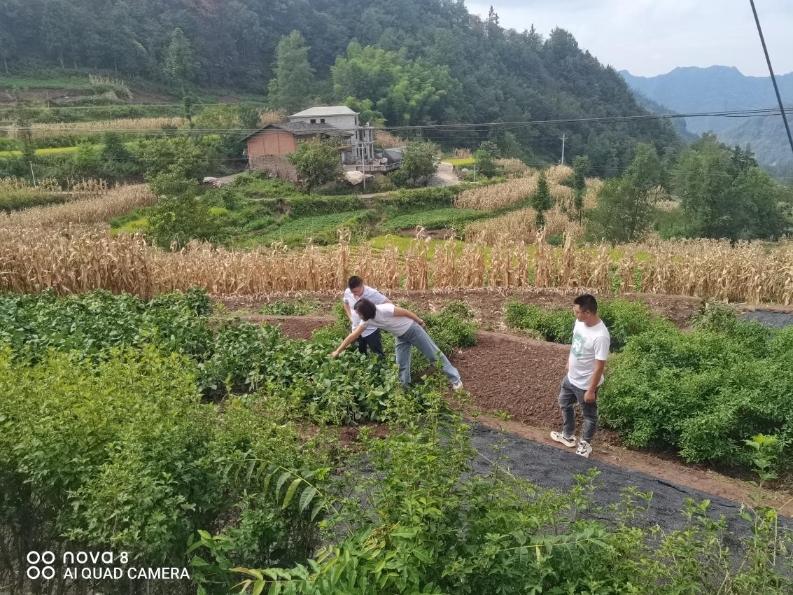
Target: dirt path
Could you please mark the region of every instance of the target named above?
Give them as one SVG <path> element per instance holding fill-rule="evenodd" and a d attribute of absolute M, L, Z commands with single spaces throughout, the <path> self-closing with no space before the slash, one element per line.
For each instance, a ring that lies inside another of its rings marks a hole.
<path fill-rule="evenodd" d="M 499 332 L 479 331 L 477 346 L 455 353 L 452 358 L 460 372 L 471 401 L 465 405 L 468 419 L 475 424 L 474 441 L 479 452 L 486 457 L 502 441 L 506 446 L 502 453 L 507 455 L 506 463 L 515 473 L 545 487 L 572 487 L 572 475 L 594 465 L 602 470 L 603 499 L 618 502 L 621 488 L 633 485 L 655 493 L 652 516 L 665 518 L 663 526 L 674 527 L 685 497 L 705 498 L 707 494 L 720 499 L 714 510 L 735 513 L 741 503 L 750 503 L 756 488 L 750 484 L 701 467 L 683 464 L 677 457 L 630 450 L 622 446 L 619 436 L 613 431 L 599 429 L 594 442 L 595 449 L 589 461 L 583 460 L 568 449 L 550 440 L 549 432 L 560 424 L 560 414 L 556 400 L 568 347 Z M 276 324 L 291 338 L 309 339 L 313 330 L 332 323 L 332 316 L 291 317 L 281 316 L 244 315 L 244 319 L 257 323 Z M 767 503 L 793 519 L 793 494 L 766 491 Z"/>

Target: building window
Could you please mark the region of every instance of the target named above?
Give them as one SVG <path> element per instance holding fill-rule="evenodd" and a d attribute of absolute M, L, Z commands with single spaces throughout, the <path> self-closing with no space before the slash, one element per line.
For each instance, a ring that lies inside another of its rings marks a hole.
<path fill-rule="evenodd" d="M 312 124 L 316 124 L 316 119 L 311 119 L 310 122 Z"/>
<path fill-rule="evenodd" d="M 325 119 L 323 117 L 321 120 L 320 118 L 320 123 L 325 123 Z"/>

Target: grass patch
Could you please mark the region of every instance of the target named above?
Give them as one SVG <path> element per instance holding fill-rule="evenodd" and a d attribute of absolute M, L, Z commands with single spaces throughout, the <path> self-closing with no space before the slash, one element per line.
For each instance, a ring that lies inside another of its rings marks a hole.
<path fill-rule="evenodd" d="M 36 89 L 60 89 L 83 90 L 88 90 L 92 89 L 87 77 L 83 78 L 68 78 L 70 77 L 59 78 L 39 79 L 24 77 L 0 76 L 0 88 L 11 88 L 16 85 L 21 88 Z"/>
<path fill-rule="evenodd" d="M 473 165 L 477 162 L 475 158 L 452 158 L 442 160 L 451 164 L 456 167 L 464 167 Z"/>

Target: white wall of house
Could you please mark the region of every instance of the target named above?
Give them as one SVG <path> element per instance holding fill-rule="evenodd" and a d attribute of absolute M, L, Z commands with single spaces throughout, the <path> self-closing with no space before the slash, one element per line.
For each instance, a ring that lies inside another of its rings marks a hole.
<path fill-rule="evenodd" d="M 358 125 L 358 116 L 354 114 L 348 115 L 332 115 L 320 116 L 300 117 L 290 116 L 289 120 L 293 122 L 316 123 L 325 123 L 341 130 L 349 130 L 352 136 L 354 136 L 354 131 Z"/>

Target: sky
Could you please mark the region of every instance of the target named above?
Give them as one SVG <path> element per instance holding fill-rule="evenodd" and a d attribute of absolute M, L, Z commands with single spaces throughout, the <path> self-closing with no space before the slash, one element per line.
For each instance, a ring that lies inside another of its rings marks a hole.
<path fill-rule="evenodd" d="M 557 26 L 572 33 L 582 49 L 588 50 L 602 63 L 638 76 L 654 76 L 668 72 L 679 66 L 705 67 L 715 65 L 734 66 L 747 76 L 769 76 L 768 69 L 749 0 L 492 0 L 486 2 L 466 0 L 469 12 L 486 18 L 491 3 L 499 16 L 501 27 L 522 31 L 533 26 L 545 37 Z M 793 71 L 793 0 L 754 0 L 775 74 L 780 75 Z"/>

